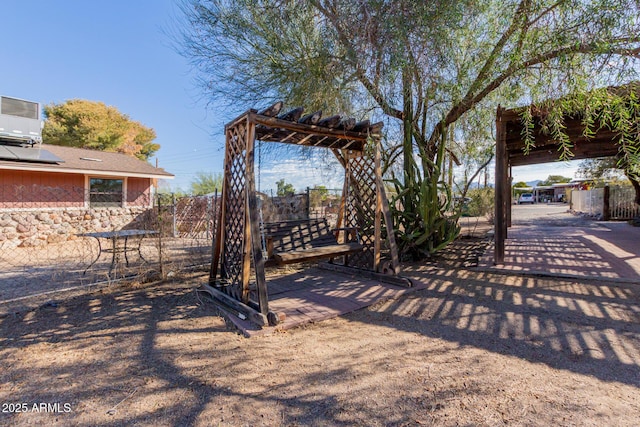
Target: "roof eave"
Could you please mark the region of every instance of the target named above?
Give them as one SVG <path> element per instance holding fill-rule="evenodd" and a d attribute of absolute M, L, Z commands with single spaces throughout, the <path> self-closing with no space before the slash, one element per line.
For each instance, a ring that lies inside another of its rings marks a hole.
<path fill-rule="evenodd" d="M 12 165 L 4 163 L 6 164 L 0 164 L 0 169 L 7 170 L 24 170 L 34 172 L 67 173 L 90 175 L 100 175 L 107 176 L 128 177 L 162 179 L 172 179 L 176 176 L 167 173 L 165 174 L 160 173 L 156 174 L 146 173 L 114 171 L 90 169 L 60 168 L 50 167 L 39 165 L 36 166 L 23 163 Z"/>

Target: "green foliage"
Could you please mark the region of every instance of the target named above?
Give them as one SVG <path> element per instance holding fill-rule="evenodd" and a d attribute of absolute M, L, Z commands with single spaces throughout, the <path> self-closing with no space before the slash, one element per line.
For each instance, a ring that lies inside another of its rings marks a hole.
<path fill-rule="evenodd" d="M 466 196 L 472 199 L 467 203 L 467 211 L 468 215 L 473 217 L 488 216 L 492 215 L 494 211 L 494 204 L 495 192 L 494 188 L 486 187 L 487 188 L 470 189 Z"/>
<path fill-rule="evenodd" d="M 547 179 L 538 183 L 538 186 L 551 186 L 552 184 L 561 183 L 567 183 L 571 181 L 571 178 L 562 176 L 560 175 L 549 175 Z"/>
<path fill-rule="evenodd" d="M 428 256 L 440 250 L 453 240 L 459 235 L 460 229 L 457 223 L 461 212 L 450 214 L 453 198 L 450 188 L 440 179 L 441 175 L 439 171 L 444 159 L 444 143 L 442 145 L 433 168 L 434 173 L 427 177 L 423 177 L 412 157 L 404 160 L 410 167 L 411 173 L 405 175 L 405 181 L 401 183 L 397 178 L 391 180 L 395 187 L 395 195 L 391 200 L 390 204 L 394 220 L 394 228 L 396 232 L 396 241 L 402 254 L 407 258 L 415 260 Z"/>
<path fill-rule="evenodd" d="M 533 126 L 533 109 L 547 112 L 540 117 L 542 130 L 553 137 L 559 146 L 560 160 L 570 160 L 573 156 L 572 150 L 573 145 L 565 130 L 565 118 L 580 118 L 584 127 L 583 134 L 584 138 L 592 138 L 599 130 L 609 130 L 615 134 L 615 143 L 620 147 L 616 167 L 623 170 L 628 177 L 636 179 L 640 178 L 640 83 L 633 83 L 620 88 L 603 88 L 590 91 L 577 92 L 558 99 L 550 100 L 543 102 L 538 105 L 523 109 L 521 117 L 526 128 Z M 522 133 L 526 147 L 533 147 L 535 143 L 533 136 Z"/>
<path fill-rule="evenodd" d="M 295 190 L 294 186 L 290 183 L 286 183 L 284 179 L 281 179 L 276 182 L 277 188 L 277 196 L 281 197 L 285 196 L 289 196 L 295 194 Z"/>
<path fill-rule="evenodd" d="M 197 172 L 195 178 L 190 182 L 191 192 L 194 195 L 203 195 L 215 193 L 217 189 L 218 194 L 222 191 L 223 181 L 223 176 L 221 173 L 215 174 L 208 172 Z"/>
<path fill-rule="evenodd" d="M 527 188 L 530 186 L 525 182 L 521 181 L 516 183 L 512 186 L 515 188 Z"/>
<path fill-rule="evenodd" d="M 613 157 L 608 157 L 606 158 L 586 159 L 580 162 L 577 174 L 583 178 L 597 180 L 618 181 L 622 179 L 624 174 L 624 171 L 618 168 L 617 159 Z"/>
<path fill-rule="evenodd" d="M 161 147 L 152 142 L 156 137 L 155 131 L 131 119 L 126 115 L 121 113 L 115 108 L 100 102 L 75 99 L 59 104 L 51 104 L 44 107 L 45 123 L 43 130 L 43 141 L 48 144 L 85 148 L 122 153 L 134 156 L 145 161 Z"/>
<path fill-rule="evenodd" d="M 387 135 L 384 158 L 386 171 L 400 164 L 402 169 L 393 174 L 400 209 L 393 210 L 400 240 L 410 254 L 430 253 L 453 235 L 443 209 L 452 191 L 441 175 L 445 173 L 445 151 L 460 158 L 469 169 L 483 166 L 491 154 L 492 117 L 499 103 L 549 98 L 551 94 L 568 92 L 594 79 L 619 79 L 637 73 L 637 45 L 640 39 L 639 3 L 635 0 L 589 0 L 577 2 L 551 2 L 536 0 L 476 2 L 465 0 L 404 1 L 353 0 L 183 0 L 182 7 L 187 23 L 179 49 L 201 73 L 201 79 L 208 96 L 247 108 L 256 107 L 256 103 L 282 99 L 294 106 L 384 118 Z M 548 129 L 562 139 L 562 125 L 558 121 Z M 562 156 L 570 156 L 570 141 L 564 141 Z"/>
<path fill-rule="evenodd" d="M 320 185 L 315 185 L 314 187 L 309 189 L 309 199 L 310 206 L 315 206 L 313 207 L 321 206 L 324 201 L 329 197 L 329 192 L 326 186 Z"/>

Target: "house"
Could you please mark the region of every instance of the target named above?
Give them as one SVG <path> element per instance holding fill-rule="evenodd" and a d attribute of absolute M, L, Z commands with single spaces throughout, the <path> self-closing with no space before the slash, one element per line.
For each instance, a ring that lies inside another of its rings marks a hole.
<path fill-rule="evenodd" d="M 17 148 L 16 158 L 8 159 L 8 155 L 0 154 L 0 209 L 70 208 L 68 207 L 84 208 L 117 207 L 124 208 L 134 206 L 149 207 L 152 202 L 151 195 L 154 182 L 158 179 L 172 179 L 173 175 L 148 163 L 124 154 L 61 146 L 36 144 L 31 147 L 17 147 L 0 145 L 0 148 L 15 153 Z"/>
<path fill-rule="evenodd" d="M 110 230 L 125 227 L 153 205 L 153 188 L 158 179 L 172 179 L 173 175 L 148 163 L 124 154 L 36 143 L 16 145 L 6 142 L 0 143 L 0 247 L 13 246 L 26 246 L 63 241 L 83 232 Z"/>

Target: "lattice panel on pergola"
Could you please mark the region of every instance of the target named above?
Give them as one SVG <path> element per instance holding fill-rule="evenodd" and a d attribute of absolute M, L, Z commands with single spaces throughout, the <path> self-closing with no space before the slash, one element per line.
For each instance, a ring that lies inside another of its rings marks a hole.
<path fill-rule="evenodd" d="M 365 247 L 362 252 L 350 255 L 348 259 L 348 265 L 352 267 L 374 269 L 375 249 L 375 229 L 377 190 L 374 159 L 366 156 L 348 157 L 346 170 L 349 187 L 346 207 L 345 226 L 358 228 L 360 234 L 361 242 Z"/>
<path fill-rule="evenodd" d="M 371 139 L 376 140 L 382 127 L 381 123 L 371 125 L 368 120 L 360 122 L 332 115 L 322 120 L 320 111 L 302 117 L 302 109 L 297 109 L 281 114 L 277 103 L 261 112 L 250 110 L 225 126 L 226 142 L 222 215 L 216 231 L 216 242 L 209 281 L 212 294 L 225 305 L 246 315 L 258 324 L 277 324 L 281 315 L 270 311 L 265 273 L 265 262 L 278 263 L 303 262 L 316 259 L 345 258 L 347 266 L 334 264 L 338 271 L 357 271 L 348 267 L 370 270 L 368 274 L 379 274 L 382 219 L 383 212 L 387 228 L 391 227 L 388 206 L 381 184 L 379 152 L 377 147 L 374 156 L 364 155 L 365 147 Z M 260 238 L 275 240 L 278 236 L 265 236 L 256 193 L 255 170 L 255 139 L 331 149 L 345 168 L 345 198 L 341 204 L 341 226 L 358 230 L 363 251 L 356 242 L 337 241 L 303 250 L 264 254 Z M 395 244 L 390 242 L 390 251 L 394 265 L 394 274 L 399 274 Z"/>
<path fill-rule="evenodd" d="M 243 289 L 242 275 L 246 216 L 246 123 L 242 122 L 227 130 L 225 177 L 224 212 L 224 247 L 222 252 L 221 277 L 226 280 L 227 285 L 220 290 L 239 301 L 248 302 L 248 289 Z"/>

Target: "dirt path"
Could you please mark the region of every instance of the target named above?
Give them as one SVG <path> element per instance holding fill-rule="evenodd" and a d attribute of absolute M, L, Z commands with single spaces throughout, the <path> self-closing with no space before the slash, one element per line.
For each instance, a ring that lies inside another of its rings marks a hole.
<path fill-rule="evenodd" d="M 15 404 L 25 404 L 26 413 L 0 413 L 0 425 L 165 425 L 169 426 L 340 425 L 551 425 L 636 426 L 640 417 L 640 304 L 638 286 L 481 273 L 463 268 L 442 268 L 428 275 L 415 265 L 408 273 L 431 282 L 427 289 L 328 321 L 269 336 L 245 339 L 228 328 L 209 303 L 201 301 L 193 289 L 203 278 L 137 288 L 115 288 L 0 319 L 0 401 L 5 411 L 15 411 Z M 48 412 L 34 411 L 43 402 Z"/>

